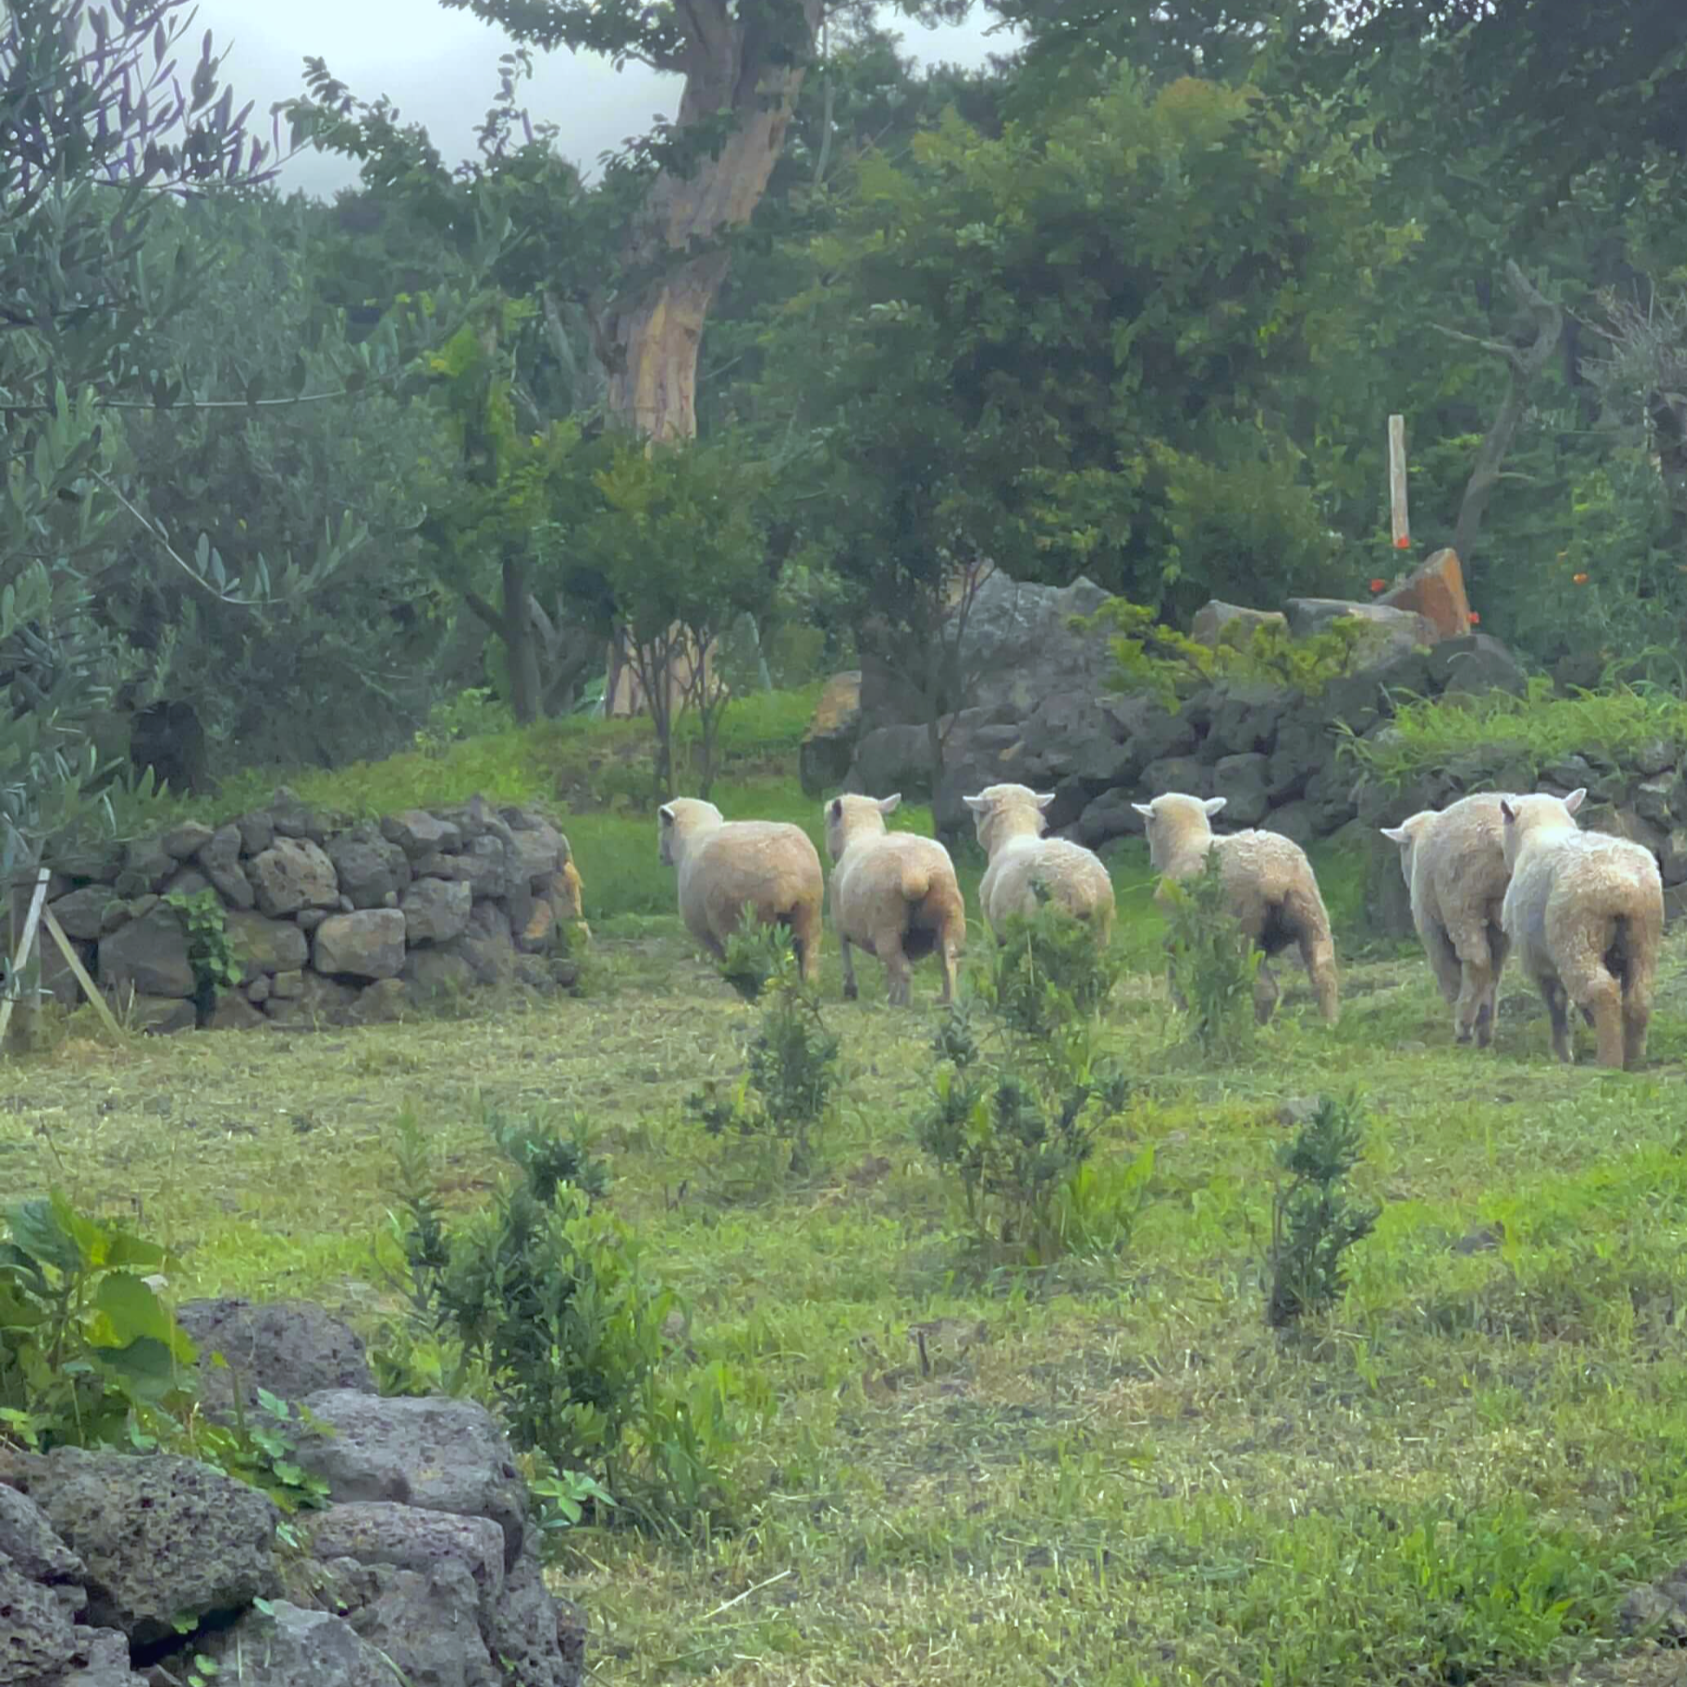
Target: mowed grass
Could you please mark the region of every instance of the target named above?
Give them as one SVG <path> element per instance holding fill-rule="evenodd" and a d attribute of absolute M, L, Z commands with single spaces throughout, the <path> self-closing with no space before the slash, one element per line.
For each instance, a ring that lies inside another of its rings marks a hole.
<path fill-rule="evenodd" d="M 623 916 L 596 945 L 603 995 L 353 1032 L 206 1035 L 108 1048 L 77 1028 L 50 1053 L 0 1069 L 0 1187 L 22 1194 L 58 1184 L 91 1209 L 126 1214 L 181 1255 L 175 1294 L 311 1295 L 347 1312 L 373 1339 L 396 1308 L 384 1235 L 397 1117 L 409 1107 L 429 1132 L 442 1187 L 459 1208 L 485 1201 L 497 1176 L 476 1103 L 578 1109 L 615 1172 L 610 1199 L 687 1301 L 686 1362 L 749 1412 L 730 1474 L 739 1499 L 733 1525 L 684 1542 L 613 1527 L 578 1532 L 556 1577 L 592 1613 L 595 1680 L 614 1683 L 1321 1683 L 1526 1680 L 1609 1652 L 1622 1593 L 1687 1556 L 1687 1368 L 1676 1310 L 1687 1294 L 1687 1142 L 1681 1098 L 1687 1039 L 1687 950 L 1672 938 L 1648 1072 L 1630 1077 L 1549 1064 L 1544 1021 L 1513 977 L 1492 1054 L 1456 1048 L 1420 960 L 1352 965 L 1341 1026 L 1321 1027 L 1299 974 L 1249 1063 L 1211 1070 L 1182 1049 L 1159 981 L 1133 971 L 1108 1017 L 1106 1037 L 1141 1088 L 1100 1155 L 1157 1154 L 1152 1197 L 1122 1248 L 1034 1273 L 980 1262 L 908 1125 L 930 1082 L 935 979 L 922 968 L 912 1014 L 888 1011 L 870 967 L 861 1004 L 839 1002 L 835 949 L 825 967 L 831 1022 L 843 1033 L 850 1102 L 814 1176 L 787 1185 L 684 1120 L 681 1100 L 706 1075 L 734 1070 L 752 1014 L 695 957 L 673 919 Z M 1263 1328 L 1258 1266 L 1285 1103 L 1358 1085 L 1372 1116 L 1358 1186 L 1385 1209 L 1338 1310 L 1288 1338 Z M 1126 902 L 1127 942 L 1151 956 L 1156 931 L 1145 899 Z M 909 1332 L 926 1327 L 927 1373 Z"/>
<path fill-rule="evenodd" d="M 1215 1067 L 1184 1048 L 1160 978 L 1162 932 L 1140 843 L 1112 854 L 1127 974 L 1102 1035 L 1136 1083 L 1135 1100 L 1097 1148 L 1104 1165 L 1155 1150 L 1149 1203 L 1117 1246 L 1033 1272 L 980 1257 L 911 1127 L 932 1080 L 935 976 L 920 968 L 913 1013 L 888 1011 L 877 966 L 865 962 L 862 1002 L 843 1004 L 835 945 L 824 960 L 828 1018 L 843 1038 L 848 1100 L 811 1176 L 782 1180 L 750 1146 L 710 1138 L 684 1115 L 684 1097 L 708 1076 L 736 1073 L 754 1016 L 699 959 L 672 914 L 673 876 L 659 865 L 639 728 L 564 726 L 463 743 L 368 769 L 292 781 L 310 801 L 362 813 L 468 796 L 558 803 L 586 883 L 596 993 L 578 1001 L 481 1003 L 469 1017 L 349 1031 L 208 1035 L 108 1046 L 79 1018 L 47 1053 L 0 1067 L 0 1189 L 17 1195 L 58 1185 L 85 1207 L 126 1216 L 180 1255 L 172 1293 L 319 1297 L 377 1340 L 399 1312 L 387 1219 L 400 1115 L 421 1121 L 446 1201 L 465 1212 L 488 1201 L 501 1169 L 477 1120 L 482 1103 L 579 1113 L 614 1173 L 609 1200 L 687 1304 L 675 1371 L 718 1393 L 741 1435 L 727 1467 L 731 1521 L 683 1540 L 596 1526 L 568 1538 L 554 1578 L 590 1611 L 597 1682 L 1299 1684 L 1681 1680 L 1680 1656 L 1618 1641 L 1615 1614 L 1626 1591 L 1687 1559 L 1687 1364 L 1677 1311 L 1687 1290 L 1687 940 L 1670 935 L 1648 1070 L 1631 1076 L 1551 1064 L 1544 1018 L 1517 975 L 1508 978 L 1495 1051 L 1457 1049 L 1421 956 L 1359 940 L 1362 864 L 1351 850 L 1316 857 L 1345 960 L 1342 1024 L 1322 1027 L 1298 971 L 1249 1061 Z M 1357 1191 L 1384 1209 L 1338 1308 L 1288 1336 L 1264 1328 L 1260 1284 L 1276 1150 L 1305 1098 L 1353 1089 L 1370 1119 Z M 746 713 L 717 802 L 729 816 L 788 818 L 820 838 L 820 805 L 789 778 L 791 704 Z M 978 855 L 958 852 L 976 952 Z M 895 823 L 929 830 L 930 811 L 908 804 Z"/>

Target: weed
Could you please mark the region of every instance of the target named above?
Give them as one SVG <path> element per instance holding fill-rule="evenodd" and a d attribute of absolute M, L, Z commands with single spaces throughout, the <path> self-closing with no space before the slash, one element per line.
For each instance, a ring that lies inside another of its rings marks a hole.
<path fill-rule="evenodd" d="M 243 974 L 234 939 L 229 930 L 224 907 L 216 891 L 208 887 L 190 895 L 174 891 L 164 898 L 165 904 L 177 911 L 187 937 L 188 955 L 195 979 L 198 997 L 202 1003 L 214 1003 L 218 992 L 238 986 Z"/>
<path fill-rule="evenodd" d="M 1341 1103 L 1326 1095 L 1292 1141 L 1282 1146 L 1277 1155 L 1281 1176 L 1273 1195 L 1271 1240 L 1267 1266 L 1267 1323 L 1274 1328 L 1286 1327 L 1306 1314 L 1332 1306 L 1346 1287 L 1346 1251 L 1373 1231 L 1381 1209 L 1352 1202 L 1342 1185 L 1360 1160 L 1362 1120 L 1356 1098 Z"/>
<path fill-rule="evenodd" d="M 1255 988 L 1262 957 L 1229 908 L 1218 851 L 1209 851 L 1201 873 L 1183 881 L 1165 880 L 1164 891 L 1170 906 L 1167 941 L 1172 996 L 1184 1015 L 1189 1039 L 1205 1056 L 1235 1060 L 1251 1048 L 1256 1034 Z"/>
<path fill-rule="evenodd" d="M 1122 961 L 1110 947 L 1099 944 L 1090 928 L 1051 902 L 1046 886 L 1035 886 L 1038 905 L 1033 915 L 1014 915 L 1004 922 L 990 951 L 979 989 L 985 1000 L 1011 1029 L 1029 1037 L 1047 1037 L 1074 1018 L 1091 1019 L 1103 1010 L 1123 970 Z"/>
<path fill-rule="evenodd" d="M 722 977 L 745 1002 L 756 1003 L 769 986 L 789 965 L 789 942 L 780 927 L 758 921 L 754 902 L 746 902 L 737 928 L 729 934 L 717 967 Z"/>

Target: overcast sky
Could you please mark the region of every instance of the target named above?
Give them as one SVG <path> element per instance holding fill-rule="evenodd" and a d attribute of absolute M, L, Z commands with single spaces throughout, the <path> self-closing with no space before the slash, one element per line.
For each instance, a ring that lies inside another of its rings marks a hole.
<path fill-rule="evenodd" d="M 473 133 L 497 89 L 497 58 L 508 46 L 502 32 L 465 12 L 444 10 L 435 0 L 199 0 L 191 43 L 209 26 L 239 101 L 255 100 L 258 114 L 302 91 L 302 63 L 307 54 L 325 57 L 331 73 L 366 100 L 389 94 L 404 121 L 422 121 L 449 164 L 473 154 Z M 558 147 L 570 160 L 594 173 L 598 155 L 649 129 L 654 114 L 673 117 L 679 81 L 632 64 L 618 74 L 606 60 L 560 51 L 538 59 L 524 95 L 535 117 L 559 124 Z M 961 25 L 929 31 L 900 19 L 905 51 L 921 62 L 946 61 L 974 67 L 1008 46 L 1003 35 L 985 38 L 991 17 L 982 11 Z M 327 196 L 357 178 L 353 162 L 312 153 L 291 162 L 280 185 Z"/>

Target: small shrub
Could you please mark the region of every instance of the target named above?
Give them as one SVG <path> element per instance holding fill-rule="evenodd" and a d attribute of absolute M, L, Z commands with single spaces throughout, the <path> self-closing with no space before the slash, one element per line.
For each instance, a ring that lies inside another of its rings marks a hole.
<path fill-rule="evenodd" d="M 214 1002 L 217 994 L 240 984 L 243 971 L 222 903 L 215 890 L 207 888 L 190 895 L 175 891 L 164 898 L 165 904 L 177 911 L 186 933 L 189 961 L 194 973 L 198 996 L 205 1001 Z"/>
<path fill-rule="evenodd" d="M 1281 1174 L 1273 1197 L 1266 1319 L 1271 1328 L 1283 1328 L 1308 1313 L 1333 1305 L 1345 1288 L 1346 1251 L 1373 1231 L 1380 1209 L 1352 1202 L 1342 1185 L 1360 1160 L 1362 1120 L 1356 1098 L 1340 1103 L 1325 1095 L 1292 1142 L 1280 1146 L 1277 1157 Z"/>
<path fill-rule="evenodd" d="M 1098 943 L 1088 927 L 1051 902 L 1046 888 L 1037 885 L 1038 907 L 1033 915 L 1014 915 L 1002 924 L 996 945 L 989 950 L 979 990 L 987 1004 L 1015 1031 L 1030 1037 L 1047 1037 L 1075 1017 L 1089 1019 L 1103 1010 L 1122 972 L 1122 963 L 1113 950 Z"/>
<path fill-rule="evenodd" d="M 777 928 L 758 925 L 747 907 L 745 919 L 729 941 L 719 969 L 744 999 L 755 1002 L 771 992 L 772 1000 L 746 1050 L 746 1072 L 741 1080 L 724 1093 L 718 1082 L 709 1081 L 687 1098 L 687 1109 L 710 1135 L 762 1136 L 788 1145 L 790 1171 L 801 1173 L 811 1166 L 815 1137 L 834 1113 L 841 1082 L 839 1037 L 827 1028 L 819 1000 L 801 979 L 794 959 Z"/>
<path fill-rule="evenodd" d="M 943 1062 L 935 1078 L 931 1100 L 916 1120 L 916 1137 L 923 1150 L 957 1179 L 967 1224 L 984 1246 L 1006 1250 L 1028 1264 L 1046 1264 L 1081 1240 L 1081 1227 L 1073 1224 L 1073 1190 L 1093 1150 L 1096 1126 L 1123 1109 L 1130 1088 L 1122 1077 L 1069 1040 L 1057 1044 L 1039 1060 L 1021 1044 L 1010 1044 L 989 1058 L 971 1023 L 970 1009 L 960 1009 L 938 1028 L 932 1048 Z"/>
<path fill-rule="evenodd" d="M 1251 1048 L 1257 1028 L 1254 991 L 1262 957 L 1228 907 L 1218 853 L 1210 851 L 1201 873 L 1183 881 L 1164 881 L 1169 904 L 1167 941 L 1171 994 L 1185 1017 L 1188 1038 L 1203 1054 L 1222 1059 L 1236 1058 Z"/>

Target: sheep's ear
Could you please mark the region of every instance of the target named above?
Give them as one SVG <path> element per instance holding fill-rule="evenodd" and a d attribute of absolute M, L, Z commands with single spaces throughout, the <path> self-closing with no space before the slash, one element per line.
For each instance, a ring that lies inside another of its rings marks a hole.
<path fill-rule="evenodd" d="M 1045 811 L 1056 801 L 1056 792 L 1035 794 L 1035 801 L 1038 808 Z"/>
<path fill-rule="evenodd" d="M 1383 827 L 1378 829 L 1384 837 L 1397 844 L 1404 843 L 1410 840 L 1411 832 L 1405 825 L 1396 827 Z"/>
<path fill-rule="evenodd" d="M 1504 822 L 1513 823 L 1517 819 L 1516 811 L 1507 799 L 1502 798 L 1500 802 L 1500 808 Z"/>
<path fill-rule="evenodd" d="M 671 807 L 664 804 L 659 810 L 659 818 L 661 823 L 665 825 L 672 825 L 675 817 Z"/>
<path fill-rule="evenodd" d="M 1146 819 L 1153 818 L 1153 804 L 1143 804 L 1132 802 L 1131 808 Z"/>
<path fill-rule="evenodd" d="M 897 809 L 901 801 L 901 793 L 894 793 L 889 796 L 878 800 L 877 806 L 882 814 L 888 815 Z"/>
<path fill-rule="evenodd" d="M 1216 797 L 1204 800 L 1202 805 L 1205 812 L 1209 817 L 1217 814 L 1226 806 L 1227 798 L 1223 797 Z"/>
<path fill-rule="evenodd" d="M 982 813 L 987 811 L 991 806 L 990 802 L 981 795 L 966 795 L 963 799 L 968 808 L 975 813 Z"/>
<path fill-rule="evenodd" d="M 1573 815 L 1580 809 L 1587 795 L 1586 788 L 1577 788 L 1563 799 L 1566 811 Z"/>

